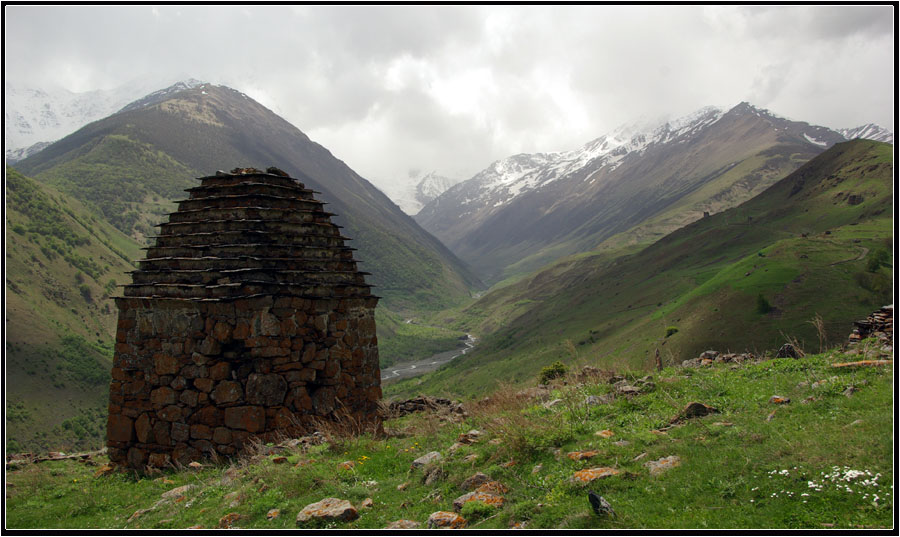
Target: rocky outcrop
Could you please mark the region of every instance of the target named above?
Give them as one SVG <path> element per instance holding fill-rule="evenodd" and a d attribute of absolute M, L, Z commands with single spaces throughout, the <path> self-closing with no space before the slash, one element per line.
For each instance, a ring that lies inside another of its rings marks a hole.
<path fill-rule="evenodd" d="M 378 298 L 373 296 L 339 230 L 312 191 L 279 170 L 237 169 L 201 179 L 201 185 L 188 190 L 191 198 L 180 201 L 136 270 L 117 303 L 119 314 L 110 396 L 107 442 L 110 460 L 130 466 L 186 464 L 198 458 L 235 455 L 255 437 L 265 441 L 303 434 L 314 420 L 346 414 L 378 428 L 377 406 L 381 393 L 374 311 Z"/>
<path fill-rule="evenodd" d="M 893 304 L 881 308 L 867 317 L 866 319 L 854 322 L 854 327 L 848 339 L 851 347 L 866 338 L 874 338 L 883 346 L 893 346 Z"/>
<path fill-rule="evenodd" d="M 467 414 L 464 408 L 460 403 L 444 398 L 421 395 L 407 400 L 390 402 L 387 407 L 388 414 L 393 418 L 400 417 L 413 413 L 429 411 L 446 412 L 463 415 Z"/>
<path fill-rule="evenodd" d="M 755 356 L 750 353 L 720 353 L 714 350 L 703 351 L 697 358 L 682 361 L 681 367 L 698 367 L 711 365 L 715 363 L 741 363 L 755 360 Z"/>

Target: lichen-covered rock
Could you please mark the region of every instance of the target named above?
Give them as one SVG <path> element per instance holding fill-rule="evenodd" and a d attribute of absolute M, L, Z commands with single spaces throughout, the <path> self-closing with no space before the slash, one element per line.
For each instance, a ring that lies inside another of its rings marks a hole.
<path fill-rule="evenodd" d="M 436 451 L 432 451 L 412 461 L 411 466 L 413 468 L 419 468 L 424 466 L 432 462 L 442 459 L 442 455 Z"/>
<path fill-rule="evenodd" d="M 459 487 L 463 490 L 471 490 L 476 488 L 492 480 L 488 475 L 478 472 L 463 481 Z"/>
<path fill-rule="evenodd" d="M 474 491 L 460 496 L 453 501 L 453 506 L 456 511 L 461 510 L 464 504 L 471 501 L 478 501 L 495 508 L 501 508 L 505 500 L 502 496 L 497 495 L 486 492 Z"/>
<path fill-rule="evenodd" d="M 643 464 L 649 469 L 650 475 L 658 475 L 681 464 L 681 458 L 673 454 L 672 456 L 666 457 L 653 461 L 649 461 Z"/>
<path fill-rule="evenodd" d="M 608 467 L 596 467 L 575 472 L 571 479 L 575 483 L 582 484 L 586 484 L 598 479 L 614 476 L 620 474 L 620 471 L 614 468 Z"/>
<path fill-rule="evenodd" d="M 385 529 L 415 529 L 420 527 L 420 523 L 411 520 L 405 519 L 401 519 L 392 522 L 385 526 Z"/>
<path fill-rule="evenodd" d="M 464 518 L 453 512 L 443 511 L 439 511 L 431 514 L 426 522 L 427 528 L 449 528 L 453 529 L 466 528 L 467 522 Z"/>
<path fill-rule="evenodd" d="M 298 514 L 296 520 L 298 524 L 303 524 L 312 520 L 333 521 L 352 521 L 359 517 L 358 512 L 349 501 L 336 498 L 326 498 L 320 501 L 310 504 L 303 508 Z"/>

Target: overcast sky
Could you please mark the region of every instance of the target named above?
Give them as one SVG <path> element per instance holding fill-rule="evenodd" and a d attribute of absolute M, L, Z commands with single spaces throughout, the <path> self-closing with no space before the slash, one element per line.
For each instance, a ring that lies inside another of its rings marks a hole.
<path fill-rule="evenodd" d="M 639 116 L 684 115 L 706 105 L 730 106 L 744 100 L 787 117 L 839 129 L 874 122 L 894 130 L 894 43 L 892 6 L 322 6 L 99 6 L 5 6 L 5 75 L 7 82 L 33 87 L 56 85 L 75 91 L 111 89 L 137 77 L 152 76 L 161 80 L 186 76 L 239 89 L 282 116 L 364 176 L 383 188 L 415 169 L 466 178 L 498 159 L 517 153 L 573 149 Z"/>

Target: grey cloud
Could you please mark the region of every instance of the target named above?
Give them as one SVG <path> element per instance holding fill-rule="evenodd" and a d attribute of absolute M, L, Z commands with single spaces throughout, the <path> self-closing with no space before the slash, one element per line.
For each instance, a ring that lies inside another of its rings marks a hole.
<path fill-rule="evenodd" d="M 57 83 L 81 90 L 115 86 L 145 73 L 166 81 L 180 73 L 249 92 L 377 184 L 406 176 L 410 168 L 471 175 L 497 159 L 519 152 L 572 149 L 638 116 L 688 113 L 707 104 L 728 105 L 747 99 L 787 116 L 836 127 L 875 122 L 893 124 L 893 6 L 531 6 L 255 6 L 251 5 L 71 6 L 15 6 L 6 6 L 5 80 L 35 86 Z M 413 63 L 414 70 L 398 84 L 387 77 L 400 58 Z"/>

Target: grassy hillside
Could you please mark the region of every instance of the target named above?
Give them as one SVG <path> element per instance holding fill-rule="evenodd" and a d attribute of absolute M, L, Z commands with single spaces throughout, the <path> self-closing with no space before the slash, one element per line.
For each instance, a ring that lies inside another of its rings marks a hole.
<path fill-rule="evenodd" d="M 73 460 L 16 465 L 7 473 L 6 528 L 163 529 L 206 528 L 289 529 L 337 529 L 382 528 L 401 518 L 422 525 L 436 511 L 453 511 L 453 501 L 468 491 L 463 482 L 478 471 L 488 475 L 503 501 L 468 501 L 460 510 L 468 529 L 590 529 L 697 529 L 760 528 L 820 530 L 891 528 L 894 510 L 892 451 L 893 367 L 835 368 L 831 364 L 860 358 L 831 352 L 799 359 L 781 359 L 689 369 L 669 367 L 642 384 L 633 373 L 621 371 L 627 382 L 644 386 L 638 395 L 618 396 L 607 375 L 558 379 L 545 396 L 557 404 L 518 396 L 509 388 L 464 403 L 469 414 L 462 419 L 430 412 L 386 421 L 387 437 L 343 437 L 328 429 L 325 444 L 293 447 L 260 446 L 255 456 L 200 468 L 169 469 L 150 475 L 105 472 L 102 454 L 82 463 Z M 297 515 L 306 505 L 331 497 L 350 501 L 360 516 L 351 522 L 296 522 Z M 715 414 L 675 420 L 690 401 L 715 407 Z M 596 516 L 587 498 L 591 489 L 607 500 L 616 515 Z M 573 479 L 578 471 L 603 467 L 610 474 L 585 485 Z M 435 450 L 442 458 L 420 469 L 410 468 L 413 460 Z M 473 429 L 481 432 L 453 449 L 454 442 Z M 786 405 L 769 402 L 774 394 L 791 400 Z M 589 395 L 610 400 L 602 404 L 587 404 Z M 657 473 L 647 463 L 670 461 Z"/>
<path fill-rule="evenodd" d="M 103 428 L 117 311 L 109 295 L 116 294 L 116 286 L 129 280 L 125 272 L 133 267 L 129 261 L 138 257 L 138 245 L 69 196 L 20 174 L 14 169 L 6 167 L 6 336 L 4 357 L 7 413 L 6 432 L 8 449 L 49 449 L 96 446 L 106 434 Z"/>
<path fill-rule="evenodd" d="M 824 330 L 824 342 L 834 342 L 848 334 L 853 322 L 892 300 L 891 272 L 893 243 L 892 202 L 892 145 L 860 140 L 837 145 L 758 196 L 736 208 L 696 221 L 637 253 L 617 257 L 614 252 L 596 252 L 567 259 L 486 295 L 472 305 L 444 316 L 447 325 L 481 336 L 480 347 L 427 377 L 405 381 L 391 387 L 391 394 L 431 393 L 470 394 L 488 390 L 499 381 L 521 382 L 555 360 L 578 361 L 606 367 L 651 368 L 658 348 L 665 363 L 678 363 L 707 349 L 759 351 L 779 347 L 789 336 L 813 351 L 820 345 L 817 324 Z M 886 264 L 873 267 L 870 262 L 874 255 L 887 256 Z"/>

